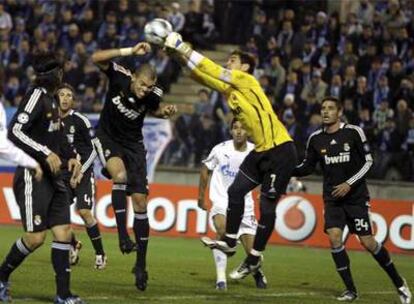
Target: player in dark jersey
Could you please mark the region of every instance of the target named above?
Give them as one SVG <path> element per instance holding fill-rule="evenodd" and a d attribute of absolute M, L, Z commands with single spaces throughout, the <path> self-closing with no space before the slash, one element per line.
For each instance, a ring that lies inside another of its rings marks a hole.
<path fill-rule="evenodd" d="M 144 55 L 151 51 L 150 45 L 146 43 L 139 43 L 131 48 L 103 50 L 95 52 L 92 57 L 93 60 L 107 76 L 109 81 L 105 104 L 101 114 L 97 129 L 97 134 L 103 149 L 98 151 L 113 182 L 112 197 L 112 205 L 114 209 L 118 230 L 120 248 L 123 253 L 128 253 L 134 250 L 136 246 L 129 238 L 126 226 L 126 201 L 127 194 L 131 196 L 135 215 L 133 228 L 137 244 L 137 258 L 135 272 L 137 289 L 145 290 L 147 284 L 146 255 L 149 233 L 149 227 L 147 213 L 147 199 L 148 191 L 146 167 L 146 153 L 143 141 L 142 128 L 145 115 L 149 113 L 156 117 L 167 118 L 176 113 L 176 107 L 172 105 L 160 105 L 163 90 L 156 86 L 156 72 L 149 64 L 142 64 L 137 71 L 133 72 L 110 60 L 122 56 L 135 56 Z"/>
<path fill-rule="evenodd" d="M 73 109 L 75 98 L 75 92 L 73 87 L 66 83 L 59 86 L 57 93 L 59 104 L 59 111 L 63 126 L 64 133 L 69 144 L 72 145 L 80 156 L 80 160 L 82 164 L 81 173 L 76 181 L 70 181 L 70 174 L 67 176 L 66 181 L 68 185 L 71 202 L 75 203 L 78 211 L 86 226 L 87 233 L 95 250 L 95 269 L 101 270 L 106 267 L 107 258 L 103 248 L 101 235 L 99 229 L 98 224 L 91 211 L 95 200 L 95 180 L 93 170 L 93 163 L 97 155 L 95 145 L 99 145 L 95 133 L 88 118 Z M 82 245 L 76 238 L 74 232 L 72 232 L 71 264 L 74 265 L 78 263 L 79 259 L 79 251 Z"/>
<path fill-rule="evenodd" d="M 323 128 L 313 133 L 308 140 L 305 159 L 294 171 L 294 176 L 304 176 L 312 173 L 317 163 L 321 166 L 323 174 L 323 197 L 325 204 L 324 216 L 325 220 L 325 231 L 328 235 L 331 244 L 333 261 L 347 289 L 337 299 L 341 301 L 354 301 L 358 296 L 350 271 L 350 262 L 343 243 L 343 232 L 345 225 L 349 227 L 350 232 L 358 235 L 362 245 L 370 252 L 378 263 L 387 273 L 396 287 L 402 303 L 411 303 L 411 294 L 406 282 L 398 273 L 385 247 L 376 241 L 372 234 L 372 229 L 369 214 L 369 195 L 365 178 L 373 162 L 369 145 L 363 130 L 359 127 L 341 122 L 342 107 L 338 99 L 331 97 L 326 97 L 322 102 L 321 114 L 323 119 Z"/>
<path fill-rule="evenodd" d="M 62 149 L 65 144 L 60 127 L 60 122 L 57 102 L 54 95 L 63 75 L 62 65 L 53 53 L 40 53 L 35 56 L 33 65 L 36 75 L 36 79 L 34 85 L 26 94 L 11 122 L 8 134 L 9 138 L 16 146 L 24 151 L 39 163 L 44 173 L 42 178 L 36 180 L 34 171 L 23 167 L 17 167 L 13 183 L 14 194 L 19 207 L 25 232 L 24 236 L 15 242 L 0 267 L 0 300 L 4 302 L 10 301 L 9 288 L 9 276 L 24 260 L 31 253 L 43 244 L 48 229 L 52 230 L 53 238 L 51 254 L 52 263 L 55 273 L 57 292 L 54 303 L 84 303 L 78 296 L 74 296 L 70 290 L 70 272 L 69 255 L 71 234 L 70 233 L 70 220 L 69 203 L 67 189 L 60 174 L 62 170 L 66 168 L 74 173 L 72 178 L 77 179 L 75 170 L 79 162 L 74 158 L 75 154 Z M 68 162 L 63 159 L 71 157 Z"/>

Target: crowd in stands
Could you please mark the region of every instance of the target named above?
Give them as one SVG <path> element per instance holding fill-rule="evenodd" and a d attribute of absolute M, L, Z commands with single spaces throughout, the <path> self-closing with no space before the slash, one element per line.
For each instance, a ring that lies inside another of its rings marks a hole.
<path fill-rule="evenodd" d="M 1 96 L 6 105 L 16 107 L 20 102 L 33 76 L 33 71 L 30 65 L 32 54 L 37 51 L 56 50 L 65 61 L 64 70 L 64 80 L 76 88 L 80 102 L 79 110 L 87 113 L 94 112 L 99 113 L 102 108 L 106 84 L 105 77 L 91 61 L 91 54 L 96 50 L 132 46 L 143 39 L 143 28 L 146 22 L 158 17 L 168 19 L 173 25 L 174 29 L 183 33 L 184 37 L 198 47 L 206 47 L 217 36 L 212 19 L 212 5 L 204 4 L 201 13 L 196 10 L 195 3 L 189 6 L 188 13 L 183 13 L 179 3 L 161 1 L 157 2 L 145 0 L 135 1 L 86 0 L 56 1 L 6 0 L 0 2 L 0 71 L 2 87 Z M 168 92 L 171 83 L 177 79 L 180 67 L 161 51 L 156 49 L 151 56 L 139 59 L 135 58 L 126 58 L 120 62 L 133 70 L 143 61 L 150 61 L 156 68 L 160 85 Z"/>
<path fill-rule="evenodd" d="M 344 119 L 363 128 L 374 151 L 375 163 L 370 175 L 380 178 L 392 178 L 414 180 L 414 59 L 414 3 L 406 0 L 352 0 L 336 1 L 336 7 L 328 7 L 327 1 L 292 0 L 288 1 L 232 1 L 190 1 L 185 9 L 177 2 L 139 0 L 101 1 L 83 0 L 61 1 L 5 0 L 0 3 L 0 97 L 6 106 L 17 107 L 34 74 L 30 65 L 32 53 L 38 50 L 56 50 L 65 59 L 64 80 L 76 88 L 79 102 L 79 110 L 86 113 L 99 113 L 103 105 L 106 83 L 105 77 L 91 61 L 91 54 L 98 49 L 130 46 L 143 39 L 143 24 L 155 17 L 167 18 L 179 32 L 198 49 L 213 49 L 215 42 L 233 43 L 257 56 L 256 76 L 271 101 L 278 116 L 286 125 L 302 157 L 308 136 L 321 126 L 320 101 L 324 96 L 331 95 L 340 98 L 344 105 Z M 228 137 L 229 110 L 220 93 L 200 89 L 195 106 L 183 107 L 174 124 L 174 138 L 163 158 L 165 164 L 198 166 L 212 146 Z M 128 58 L 121 62 L 132 69 L 148 59 L 156 68 L 160 83 L 167 91 L 180 75 L 180 67 L 159 49 L 146 59 Z"/>

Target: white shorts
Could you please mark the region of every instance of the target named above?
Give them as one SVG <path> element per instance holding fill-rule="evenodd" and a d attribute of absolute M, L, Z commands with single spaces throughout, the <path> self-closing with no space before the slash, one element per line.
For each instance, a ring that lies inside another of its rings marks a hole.
<path fill-rule="evenodd" d="M 239 237 L 246 234 L 251 235 L 255 235 L 258 223 L 254 214 L 244 214 L 237 236 L 237 238 L 241 238 Z M 210 210 L 209 214 L 211 222 L 213 222 L 213 220 L 214 216 L 219 215 L 217 214 L 223 215 L 225 218 L 227 214 L 227 208 L 225 208 L 216 204 L 213 204 L 211 209 Z"/>

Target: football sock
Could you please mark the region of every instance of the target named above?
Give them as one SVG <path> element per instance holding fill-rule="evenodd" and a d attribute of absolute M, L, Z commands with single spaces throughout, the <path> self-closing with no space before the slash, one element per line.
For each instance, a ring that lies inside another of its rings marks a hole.
<path fill-rule="evenodd" d="M 103 255 L 104 253 L 102 241 L 102 239 L 99 228 L 98 224 L 95 221 L 95 224 L 91 226 L 86 228 L 87 233 L 90 239 L 95 251 L 96 255 Z"/>
<path fill-rule="evenodd" d="M 246 177 L 243 173 L 239 172 L 231 185 L 228 190 L 228 204 L 226 220 L 226 234 L 224 240 L 230 247 L 235 247 L 237 240 L 237 235 L 242 219 L 244 212 L 245 199 L 245 195 L 258 185 Z"/>
<path fill-rule="evenodd" d="M 11 273 L 17 268 L 32 251 L 25 245 L 23 239 L 20 238 L 13 244 L 8 254 L 0 267 L 0 281 L 7 282 Z"/>
<path fill-rule="evenodd" d="M 372 254 L 375 259 L 379 264 L 386 272 L 391 279 L 393 283 L 397 288 L 401 287 L 404 283 L 403 280 L 396 269 L 394 264 L 390 257 L 389 253 L 388 253 L 387 249 L 380 244 L 378 242 L 377 248 L 373 254 Z"/>
<path fill-rule="evenodd" d="M 119 239 L 121 240 L 129 238 L 127 228 L 127 212 L 126 214 L 127 205 L 126 184 L 114 183 L 112 189 L 112 206 L 114 210 L 118 233 Z"/>
<path fill-rule="evenodd" d="M 249 254 L 247 262 L 252 265 L 256 265 L 260 257 L 261 252 L 265 250 L 266 245 L 273 231 L 275 226 L 276 216 L 276 206 L 275 201 L 277 201 L 277 198 L 270 198 L 261 194 L 260 201 L 260 213 L 261 213 L 254 241 L 253 248 L 251 254 Z"/>
<path fill-rule="evenodd" d="M 55 273 L 55 278 L 57 291 L 57 295 L 63 299 L 67 298 L 71 295 L 70 290 L 70 275 L 69 252 L 71 247 L 70 243 L 61 242 L 53 241 L 52 243 L 51 258 L 53 266 Z"/>
<path fill-rule="evenodd" d="M 212 249 L 212 251 L 216 267 L 217 281 L 218 282 L 226 282 L 226 275 L 227 259 L 227 255 L 221 251 L 217 249 Z"/>
<path fill-rule="evenodd" d="M 145 269 L 146 267 L 146 255 L 148 243 L 149 235 L 149 228 L 150 230 L 148 219 L 147 212 L 136 212 L 134 217 L 134 221 L 133 228 L 138 248 L 137 253 L 137 259 L 136 266 Z"/>
<path fill-rule="evenodd" d="M 335 263 L 338 274 L 340 275 L 347 289 L 347 290 L 351 291 L 356 292 L 356 288 L 353 281 L 350 269 L 350 261 L 344 246 L 342 245 L 341 247 L 337 248 L 332 248 L 331 254 Z"/>
<path fill-rule="evenodd" d="M 254 250 L 256 249 L 251 249 L 251 250 L 245 261 L 246 261 L 247 264 L 253 265 L 257 265 L 260 259 L 262 252 L 260 251 Z"/>

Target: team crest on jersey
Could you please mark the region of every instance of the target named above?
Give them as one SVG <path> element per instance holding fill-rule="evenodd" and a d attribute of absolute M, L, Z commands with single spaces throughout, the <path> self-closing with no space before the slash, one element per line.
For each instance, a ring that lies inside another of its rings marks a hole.
<path fill-rule="evenodd" d="M 70 133 L 75 133 L 75 127 L 72 125 L 69 130 Z"/>
<path fill-rule="evenodd" d="M 37 226 L 41 224 L 42 222 L 41 216 L 39 215 L 35 215 L 34 220 L 34 224 Z"/>
<path fill-rule="evenodd" d="M 106 149 L 105 152 L 105 157 L 109 157 L 111 153 L 112 152 L 108 149 Z"/>
<path fill-rule="evenodd" d="M 347 143 L 345 143 L 344 146 L 344 151 L 350 151 L 350 145 Z"/>
<path fill-rule="evenodd" d="M 20 113 L 17 118 L 18 122 L 22 124 L 26 124 L 29 120 L 29 117 L 27 113 Z"/>

